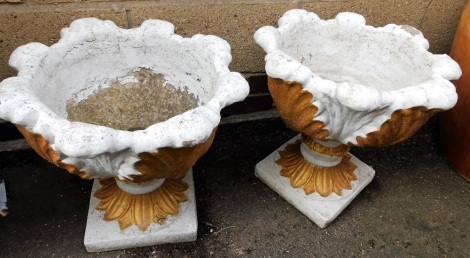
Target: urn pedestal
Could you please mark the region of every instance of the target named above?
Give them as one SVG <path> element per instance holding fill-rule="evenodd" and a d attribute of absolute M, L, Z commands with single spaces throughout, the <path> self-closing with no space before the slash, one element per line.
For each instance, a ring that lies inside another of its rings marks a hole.
<path fill-rule="evenodd" d="M 62 30 L 59 42 L 49 47 L 39 43 L 30 43 L 15 50 L 10 59 L 10 65 L 18 71 L 18 75 L 0 82 L 0 118 L 15 124 L 35 151 L 43 158 L 85 179 L 95 179 L 85 240 L 88 251 L 102 251 L 171 242 L 191 241 L 196 239 L 197 221 L 192 174 L 188 173 L 194 164 L 211 146 L 220 118 L 220 110 L 226 106 L 243 99 L 248 95 L 249 87 L 243 76 L 228 69 L 231 59 L 229 43 L 215 36 L 196 35 L 190 38 L 184 38 L 174 33 L 174 26 L 164 20 L 147 20 L 140 27 L 132 29 L 118 28 L 114 23 L 91 18 L 75 20 L 69 27 Z"/>
<path fill-rule="evenodd" d="M 332 221 L 373 178 L 375 171 L 348 153 L 349 146 L 385 146 L 402 142 L 411 136 L 433 115 L 442 110 L 448 109 L 455 105 L 457 98 L 455 87 L 448 81 L 457 78 L 462 74 L 459 67 L 448 55 L 434 55 L 427 51 L 429 45 L 421 32 L 411 27 L 391 24 L 377 28 L 366 25 L 364 17 L 354 13 L 339 13 L 335 19 L 323 20 L 313 13 L 302 10 L 290 10 L 279 19 L 279 28 L 268 26 L 259 29 L 254 36 L 257 43 L 264 49 L 269 89 L 280 116 L 288 127 L 302 134 L 299 140 L 292 140 L 262 161 L 256 167 L 256 175 L 277 192 L 322 228 Z"/>
<path fill-rule="evenodd" d="M 280 195 L 287 201 L 320 227 L 324 228 L 336 218 L 349 204 L 372 180 L 375 174 L 373 169 L 349 153 L 345 153 L 349 169 L 345 170 L 349 172 L 335 174 L 328 170 L 329 166 L 334 164 L 321 164 L 325 167 L 319 166 L 315 166 L 323 171 L 314 171 L 315 163 L 319 165 L 318 159 L 307 156 L 304 145 L 301 141 L 300 135 L 295 137 L 280 147 L 256 165 L 255 170 L 255 175 Z M 323 192 L 327 192 L 334 189 L 332 194 L 317 193 L 316 189 Z M 331 176 L 345 177 L 337 181 L 329 176 Z M 297 169 L 300 167 L 309 167 L 305 169 Z M 316 161 L 310 162 L 313 158 Z"/>
<path fill-rule="evenodd" d="M 107 222 L 104 218 L 105 214 L 96 208 L 100 206 L 100 201 L 96 196 L 97 191 L 103 189 L 99 180 L 95 180 L 93 185 L 84 240 L 85 246 L 89 252 L 97 252 L 120 249 L 124 249 L 145 246 L 168 243 L 196 241 L 198 224 L 197 219 L 195 193 L 192 170 L 182 179 L 189 187 L 184 193 L 187 200 L 179 205 L 179 211 L 177 216 L 173 216 L 166 220 L 166 224 L 152 223 L 144 232 L 136 227 L 132 227 L 125 230 L 115 230 L 119 227 L 119 223 L 115 220 Z"/>

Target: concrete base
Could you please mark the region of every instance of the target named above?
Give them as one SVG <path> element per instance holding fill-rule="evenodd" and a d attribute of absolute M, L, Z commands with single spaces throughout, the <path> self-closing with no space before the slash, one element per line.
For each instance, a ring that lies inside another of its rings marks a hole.
<path fill-rule="evenodd" d="M 327 197 L 322 197 L 315 192 L 307 196 L 302 188 L 293 188 L 290 183 L 289 179 L 280 175 L 281 167 L 274 162 L 279 159 L 279 151 L 285 149 L 286 145 L 293 143 L 301 137 L 296 136 L 275 151 L 256 165 L 254 174 L 286 200 L 319 226 L 323 228 L 333 221 L 349 204 L 372 180 L 376 172 L 351 154 L 351 161 L 358 166 L 354 173 L 357 178 L 352 184 L 352 190 L 343 190 L 342 197 L 334 193 Z"/>
<path fill-rule="evenodd" d="M 94 208 L 99 204 L 99 199 L 95 198 L 94 194 L 101 186 L 98 180 L 94 181 L 93 187 L 90 200 L 90 204 L 84 242 L 87 251 L 92 252 L 97 252 L 138 247 L 167 243 L 195 241 L 197 236 L 197 220 L 195 195 L 192 172 L 191 170 L 183 180 L 189 185 L 189 189 L 185 193 L 189 200 L 180 205 L 180 214 L 176 217 L 169 216 L 166 224 L 162 225 L 154 223 L 144 232 L 141 231 L 134 225 L 121 232 L 117 221 L 109 221 L 103 221 L 104 213 Z"/>

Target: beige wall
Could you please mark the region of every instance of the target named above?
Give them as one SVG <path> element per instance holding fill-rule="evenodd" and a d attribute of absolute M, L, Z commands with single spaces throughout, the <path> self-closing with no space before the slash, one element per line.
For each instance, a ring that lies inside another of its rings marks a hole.
<path fill-rule="evenodd" d="M 420 29 L 430 41 L 431 52 L 448 54 L 460 15 L 467 0 L 316 0 L 310 1 L 264 0 L 198 0 L 194 1 L 186 0 L 132 1 L 90 0 L 0 0 L 0 80 L 15 74 L 7 65 L 9 56 L 16 47 L 29 42 L 36 41 L 49 45 L 58 40 L 60 29 L 67 26 L 74 20 L 83 17 L 95 17 L 103 19 L 110 19 L 122 27 L 138 26 L 144 20 L 154 18 L 167 20 L 176 25 L 177 33 L 188 36 L 198 33 L 217 35 L 227 40 L 232 46 L 233 61 L 231 66 L 233 70 L 246 73 L 264 72 L 263 52 L 253 41 L 252 35 L 260 27 L 266 25 L 275 25 L 279 17 L 286 11 L 293 8 L 301 8 L 315 12 L 323 18 L 332 18 L 340 11 L 351 11 L 363 14 L 371 25 L 377 26 L 392 23 L 412 25 Z"/>

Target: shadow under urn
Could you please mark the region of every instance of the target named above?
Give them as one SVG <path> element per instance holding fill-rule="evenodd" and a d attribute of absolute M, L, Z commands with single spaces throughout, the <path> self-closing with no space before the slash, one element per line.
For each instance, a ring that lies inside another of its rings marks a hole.
<path fill-rule="evenodd" d="M 112 22 L 91 18 L 75 20 L 69 27 L 62 30 L 59 42 L 49 47 L 39 43 L 30 43 L 16 49 L 11 56 L 10 65 L 18 71 L 18 75 L 4 80 L 0 85 L 0 117 L 15 124 L 35 151 L 43 158 L 85 179 L 97 178 L 94 183 L 85 237 L 85 245 L 89 251 L 102 251 L 170 242 L 192 241 L 196 239 L 197 223 L 191 167 L 210 147 L 220 120 L 220 112 L 223 107 L 244 99 L 248 95 L 249 87 L 243 76 L 227 69 L 231 61 L 230 46 L 226 41 L 215 36 L 197 35 L 190 38 L 184 38 L 174 33 L 174 26 L 166 21 L 148 20 L 136 29 L 120 29 Z"/>
<path fill-rule="evenodd" d="M 440 111 L 452 108 L 457 100 L 456 90 L 450 81 L 460 77 L 461 71 L 456 62 L 446 55 L 438 55 L 428 52 L 429 44 L 420 31 L 410 26 L 391 24 L 377 28 L 366 25 L 364 17 L 359 14 L 344 12 L 329 20 L 322 20 L 314 13 L 301 10 L 292 10 L 285 13 L 279 21 L 279 28 L 268 26 L 261 28 L 255 33 L 254 38 L 267 54 L 265 58 L 269 89 L 281 117 L 286 125 L 300 134 L 256 165 L 255 174 L 262 180 L 322 228 L 327 226 L 373 178 L 375 171 L 349 153 L 350 146 L 386 146 L 402 142 L 410 137 L 432 116 Z"/>

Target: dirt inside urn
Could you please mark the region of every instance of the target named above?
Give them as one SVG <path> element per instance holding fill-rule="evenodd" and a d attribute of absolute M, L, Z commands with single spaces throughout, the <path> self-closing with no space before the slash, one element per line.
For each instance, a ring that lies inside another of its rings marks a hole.
<path fill-rule="evenodd" d="M 153 124 L 164 121 L 172 117 L 194 108 L 198 106 L 198 97 L 183 90 L 178 89 L 174 86 L 165 82 L 164 76 L 160 74 L 155 74 L 149 69 L 143 68 L 137 71 L 131 71 L 124 77 L 110 81 L 110 87 L 103 89 L 91 95 L 87 98 L 77 103 L 73 101 L 67 103 L 68 120 L 82 122 L 110 127 L 115 129 L 132 131 L 143 129 Z"/>

